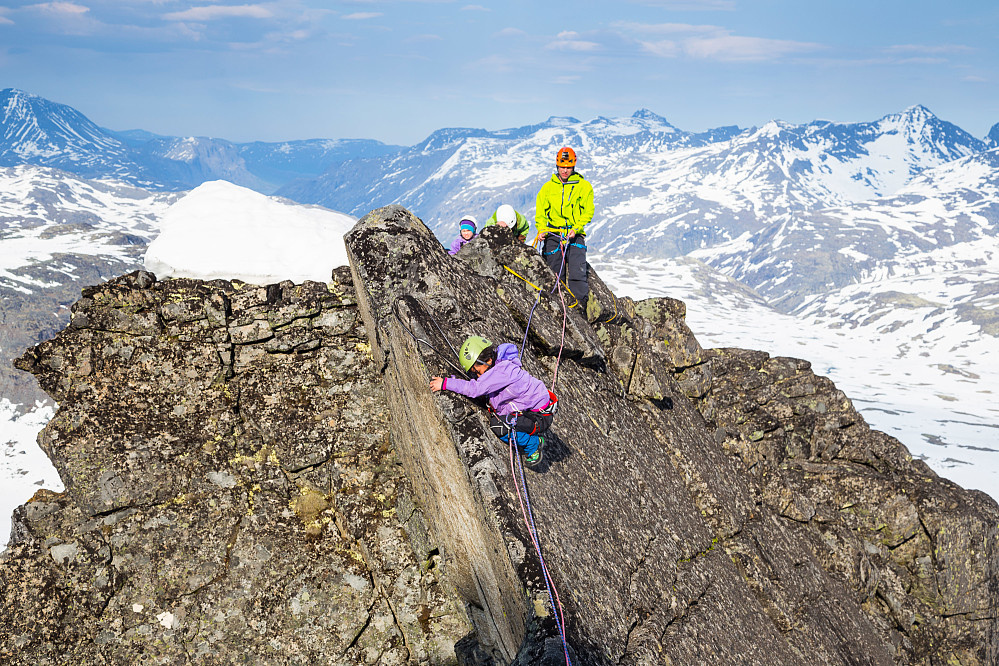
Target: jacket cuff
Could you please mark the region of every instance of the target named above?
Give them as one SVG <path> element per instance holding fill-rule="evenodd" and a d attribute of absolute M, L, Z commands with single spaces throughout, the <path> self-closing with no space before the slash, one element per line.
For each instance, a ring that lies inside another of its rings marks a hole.
<path fill-rule="evenodd" d="M 441 390 L 447 390 L 446 388 L 447 378 L 444 378 L 443 377 Z"/>

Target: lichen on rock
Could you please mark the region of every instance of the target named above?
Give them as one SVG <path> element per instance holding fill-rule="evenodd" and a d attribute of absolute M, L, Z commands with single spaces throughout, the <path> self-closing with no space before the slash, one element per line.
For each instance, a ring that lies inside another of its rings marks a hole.
<path fill-rule="evenodd" d="M 33 373 L 61 407 L 39 440 L 66 482 L 65 494 L 40 493 L 16 513 L 14 539 L 0 563 L 3 615 L 0 621 L 0 661 L 13 664 L 112 663 L 454 664 L 453 644 L 469 631 L 462 609 L 455 607 L 434 571 L 421 567 L 424 554 L 414 553 L 394 506 L 411 492 L 386 438 L 388 408 L 358 320 L 349 273 L 341 269 L 330 284 L 289 282 L 262 287 L 235 282 L 161 281 L 140 271 L 84 291 L 66 331 L 22 355 L 17 365 Z"/>

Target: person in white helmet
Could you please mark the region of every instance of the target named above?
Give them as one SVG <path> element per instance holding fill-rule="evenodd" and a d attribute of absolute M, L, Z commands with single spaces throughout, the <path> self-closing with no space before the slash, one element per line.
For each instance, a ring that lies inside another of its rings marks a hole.
<path fill-rule="evenodd" d="M 512 228 L 519 241 L 524 242 L 530 227 L 530 223 L 525 216 L 515 210 L 513 206 L 509 204 L 501 204 L 489 219 L 485 222 L 484 226 L 498 225 L 504 227 Z"/>

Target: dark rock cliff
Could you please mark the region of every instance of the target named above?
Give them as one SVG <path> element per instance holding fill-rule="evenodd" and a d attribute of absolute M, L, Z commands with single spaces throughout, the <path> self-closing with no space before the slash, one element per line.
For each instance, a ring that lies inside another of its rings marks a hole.
<path fill-rule="evenodd" d="M 539 257 L 495 226 L 450 258 L 422 223 L 399 206 L 369 213 L 347 237 L 352 276 L 337 270 L 330 285 L 161 282 L 140 272 L 85 291 L 68 329 L 18 360 L 62 406 L 39 440 L 64 477 L 66 493 L 38 495 L 16 513 L 14 543 L 0 559 L 0 659 L 5 663 L 454 663 L 530 663 L 565 663 L 541 569 L 515 492 L 509 450 L 489 433 L 482 408 L 454 394 L 430 395 L 426 381 L 448 369 L 449 350 L 472 332 L 519 344 L 530 321 L 524 364 L 554 387 L 563 405 L 545 447 L 545 463 L 525 475 L 545 563 L 556 585 L 575 664 L 900 664 L 983 666 L 999 662 L 999 509 L 993 499 L 938 478 L 895 440 L 869 428 L 844 395 L 802 361 L 737 349 L 703 350 L 684 323 L 684 304 L 671 299 L 619 300 L 591 273 L 592 296 L 585 313 L 546 293 L 554 280 Z"/>

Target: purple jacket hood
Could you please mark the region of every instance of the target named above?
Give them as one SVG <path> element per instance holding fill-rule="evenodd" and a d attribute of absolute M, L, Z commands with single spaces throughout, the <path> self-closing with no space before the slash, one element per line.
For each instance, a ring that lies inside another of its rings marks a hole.
<path fill-rule="evenodd" d="M 541 380 L 534 377 L 523 369 L 516 345 L 504 342 L 497 347 L 497 359 L 495 364 L 478 378 L 470 381 L 454 377 L 448 378 L 443 388 L 471 398 L 487 396 L 492 407 L 498 415 L 503 416 L 516 412 L 542 409 L 548 405 L 550 400 L 547 388 Z"/>

